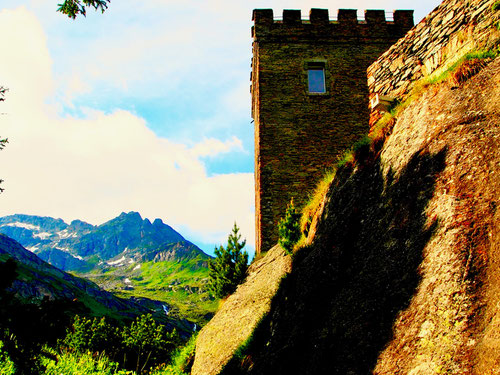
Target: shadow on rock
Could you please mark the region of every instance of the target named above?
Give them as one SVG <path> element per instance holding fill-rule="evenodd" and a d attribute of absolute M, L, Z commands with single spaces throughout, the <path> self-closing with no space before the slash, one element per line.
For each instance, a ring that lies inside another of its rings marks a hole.
<path fill-rule="evenodd" d="M 425 209 L 434 192 L 436 177 L 444 169 L 446 149 L 436 154 L 415 154 L 404 169 L 396 176 L 391 170 L 384 180 L 379 157 L 375 160 L 365 160 L 355 172 L 346 168 L 340 169 L 329 193 L 329 200 L 312 245 L 299 251 L 295 256 L 291 274 L 284 280 L 272 304 L 271 311 L 260 324 L 247 346 L 225 367 L 224 374 L 250 373 L 255 374 L 372 374 L 379 354 L 391 339 L 393 325 L 400 311 L 407 307 L 420 282 L 418 269 L 423 259 L 423 250 L 437 227 L 436 221 L 429 223 Z"/>

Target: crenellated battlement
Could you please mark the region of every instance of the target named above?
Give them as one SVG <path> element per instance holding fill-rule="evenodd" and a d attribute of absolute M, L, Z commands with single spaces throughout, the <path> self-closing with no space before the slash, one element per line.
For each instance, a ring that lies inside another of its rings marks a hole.
<path fill-rule="evenodd" d="M 335 38 L 364 37 L 372 39 L 401 35 L 413 26 L 413 10 L 396 10 L 388 15 L 384 10 L 365 10 L 363 19 L 358 19 L 357 9 L 339 9 L 335 18 L 331 19 L 328 9 L 312 8 L 309 13 L 309 18 L 303 20 L 301 10 L 284 10 L 280 19 L 275 18 L 272 9 L 254 9 L 253 14 L 254 27 L 252 29 L 252 35 L 255 39 L 276 37 L 281 38 L 313 37 Z"/>

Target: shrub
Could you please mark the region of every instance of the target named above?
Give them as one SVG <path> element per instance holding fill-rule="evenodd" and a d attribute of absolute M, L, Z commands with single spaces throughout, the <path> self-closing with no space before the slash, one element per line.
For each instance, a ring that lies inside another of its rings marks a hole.
<path fill-rule="evenodd" d="M 294 245 L 298 242 L 301 237 L 300 222 L 301 215 L 296 209 L 293 203 L 293 198 L 285 211 L 285 217 L 281 219 L 278 225 L 279 241 L 280 246 L 289 254 L 291 254 L 293 250 Z"/>
<path fill-rule="evenodd" d="M 138 316 L 135 321 L 122 328 L 116 327 L 106 322 L 104 317 L 100 319 L 96 318 L 92 319 L 76 316 L 73 323 L 66 336 L 60 343 L 60 352 L 69 358 L 78 359 L 81 355 L 83 359 L 87 353 L 93 353 L 104 360 L 105 356 L 118 360 L 121 367 L 141 373 L 150 367 L 167 360 L 180 341 L 175 329 L 168 333 L 163 326 L 155 322 L 151 314 Z"/>
<path fill-rule="evenodd" d="M 122 334 L 123 344 L 128 351 L 130 362 L 135 361 L 134 367 L 137 373 L 141 373 L 147 368 L 148 364 L 155 365 L 162 361 L 168 360 L 170 354 L 178 344 L 179 340 L 175 328 L 172 332 L 167 333 L 163 325 L 157 324 L 150 313 L 139 317 L 129 326 L 124 327 Z M 127 368 L 132 368 L 132 364 L 128 365 Z"/>
<path fill-rule="evenodd" d="M 90 319 L 85 317 L 81 317 L 77 315 L 74 319 L 71 328 L 67 330 L 66 337 L 61 341 L 60 345 L 64 347 L 80 353 L 89 352 L 105 352 L 109 355 L 113 355 L 119 350 L 120 340 L 118 329 L 107 323 L 104 317 L 100 319 L 96 318 Z"/>

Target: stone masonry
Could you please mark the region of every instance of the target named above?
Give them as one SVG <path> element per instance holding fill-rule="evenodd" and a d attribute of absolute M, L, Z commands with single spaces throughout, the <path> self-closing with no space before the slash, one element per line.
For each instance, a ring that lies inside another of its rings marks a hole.
<path fill-rule="evenodd" d="M 424 77 L 442 72 L 470 51 L 493 48 L 498 47 L 500 40 L 500 7 L 497 0 L 445 0 L 440 5 L 378 59 L 368 69 L 368 80 L 370 96 L 377 94 L 397 98 L 402 100 L 410 90 L 413 83 Z"/>
<path fill-rule="evenodd" d="M 364 20 L 357 20 L 357 10 L 339 9 L 336 21 L 330 21 L 327 9 L 311 9 L 308 20 L 302 20 L 300 10 L 284 10 L 282 20 L 274 20 L 272 9 L 258 9 L 253 12 L 254 25 L 252 29 L 253 43 L 252 78 L 252 114 L 255 124 L 255 180 L 256 202 L 256 254 L 271 248 L 278 240 L 277 225 L 292 197 L 296 206 L 302 206 L 330 164 L 334 163 L 341 154 L 369 130 L 369 108 L 366 69 L 385 51 L 408 31 L 413 25 L 413 11 L 401 10 L 393 12 L 393 20 L 387 21 L 383 10 L 366 10 Z M 325 89 L 324 93 L 308 92 L 308 70 L 312 66 L 320 66 L 324 69 Z"/>

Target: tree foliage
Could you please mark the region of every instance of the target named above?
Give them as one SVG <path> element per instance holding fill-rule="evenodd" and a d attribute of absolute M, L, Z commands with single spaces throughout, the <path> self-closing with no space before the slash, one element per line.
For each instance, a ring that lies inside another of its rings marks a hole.
<path fill-rule="evenodd" d="M 233 293 L 238 285 L 244 280 L 248 266 L 248 253 L 242 250 L 246 243 L 246 239 L 240 242 L 241 238 L 238 227 L 235 223 L 231 232 L 228 237 L 228 242 L 225 248 L 221 245 L 219 248 L 215 248 L 215 252 L 216 258 L 209 262 L 209 288 L 213 295 L 218 298 L 223 298 Z"/>
<path fill-rule="evenodd" d="M 293 250 L 294 245 L 298 242 L 301 237 L 300 222 L 301 214 L 296 209 L 293 203 L 293 198 L 285 211 L 285 217 L 281 219 L 278 225 L 279 241 L 280 246 L 288 253 L 291 254 Z"/>
<path fill-rule="evenodd" d="M 122 338 L 124 346 L 133 353 L 136 359 L 136 363 L 135 370 L 138 374 L 143 372 L 147 365 L 156 364 L 169 358 L 179 343 L 179 339 L 175 329 L 171 332 L 166 332 L 164 326 L 156 323 L 151 314 L 139 316 L 130 326 L 125 327 L 122 332 Z M 132 368 L 129 364 L 128 368 Z"/>
<path fill-rule="evenodd" d="M 60 343 L 62 352 L 67 351 L 83 354 L 90 353 L 97 353 L 104 354 L 120 363 L 121 367 L 141 373 L 150 367 L 156 365 L 169 359 L 174 350 L 181 342 L 175 329 L 168 333 L 164 326 L 155 322 L 151 314 L 147 314 L 138 317 L 128 325 L 119 327 L 107 322 L 105 318 L 88 318 L 76 316 L 70 329 L 68 329 L 66 337 Z"/>
<path fill-rule="evenodd" d="M 60 344 L 64 347 L 80 353 L 91 352 L 105 352 L 109 355 L 114 355 L 118 350 L 120 339 L 120 335 L 119 330 L 107 322 L 103 316 L 101 319 L 95 318 L 92 319 L 76 315 L 73 321 L 71 328 L 67 330 L 67 334 Z"/>
<path fill-rule="evenodd" d="M 82 14 L 85 18 L 86 14 L 86 7 L 93 7 L 96 11 L 100 9 L 103 14 L 108 7 L 108 3 L 110 3 L 110 0 L 65 0 L 62 4 L 58 4 L 59 8 L 58 7 L 57 11 L 62 13 L 73 19 L 75 19 L 77 15 Z"/>

